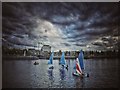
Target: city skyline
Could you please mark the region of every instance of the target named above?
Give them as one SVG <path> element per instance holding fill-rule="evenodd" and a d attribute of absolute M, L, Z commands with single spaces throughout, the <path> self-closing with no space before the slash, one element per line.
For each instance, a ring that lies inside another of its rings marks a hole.
<path fill-rule="evenodd" d="M 20 2 L 16 3 L 11 3 L 4 2 L 2 5 L 2 42 L 3 46 L 8 46 L 16 48 L 34 47 L 38 48 L 38 43 L 42 48 L 42 44 L 49 45 L 53 48 L 50 48 L 55 51 L 62 50 L 62 51 L 71 50 L 73 51 L 82 49 L 85 50 L 114 50 L 118 49 L 118 45 L 120 44 L 118 29 L 120 26 L 118 25 L 120 17 L 118 13 L 119 13 L 118 3 L 80 3 L 76 2 L 68 3 L 63 2 L 55 3 L 51 2 L 47 3 L 39 2 L 29 3 L 31 2 L 24 3 Z"/>

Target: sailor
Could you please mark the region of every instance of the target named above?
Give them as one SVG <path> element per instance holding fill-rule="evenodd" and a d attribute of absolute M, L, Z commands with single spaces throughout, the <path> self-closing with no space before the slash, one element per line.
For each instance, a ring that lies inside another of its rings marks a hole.
<path fill-rule="evenodd" d="M 68 64 L 66 67 L 67 71 L 68 69 Z"/>

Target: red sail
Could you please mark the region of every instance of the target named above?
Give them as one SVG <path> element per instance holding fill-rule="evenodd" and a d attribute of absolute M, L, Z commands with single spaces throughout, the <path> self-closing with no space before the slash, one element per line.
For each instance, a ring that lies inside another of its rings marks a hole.
<path fill-rule="evenodd" d="M 79 74 L 83 74 L 82 73 L 81 67 L 80 67 L 78 58 L 77 57 L 76 64 L 76 70 Z"/>

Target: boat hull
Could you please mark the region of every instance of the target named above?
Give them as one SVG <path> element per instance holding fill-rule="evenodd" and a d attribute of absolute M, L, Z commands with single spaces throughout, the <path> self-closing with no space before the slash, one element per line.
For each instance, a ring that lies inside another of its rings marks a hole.
<path fill-rule="evenodd" d="M 74 76 L 83 77 L 81 78 L 85 77 L 89 77 L 89 74 L 88 73 L 80 75 L 81 74 L 76 73 L 72 73 L 73 75 Z"/>
<path fill-rule="evenodd" d="M 38 65 L 40 63 L 36 62 L 35 61 L 34 65 Z"/>
<path fill-rule="evenodd" d="M 54 66 L 50 66 L 49 69 L 54 69 Z"/>
<path fill-rule="evenodd" d="M 77 73 L 72 73 L 74 77 L 75 76 L 83 77 L 84 76 Z"/>

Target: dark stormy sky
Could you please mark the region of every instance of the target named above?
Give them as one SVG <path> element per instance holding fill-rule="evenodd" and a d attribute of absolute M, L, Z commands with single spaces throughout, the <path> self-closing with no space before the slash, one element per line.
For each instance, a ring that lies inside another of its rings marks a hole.
<path fill-rule="evenodd" d="M 63 2 L 55 3 L 51 2 L 47 3 L 39 2 L 40 3 L 36 2 L 29 3 L 31 2 L 24 3 L 20 2 L 16 3 L 10 2 L 12 3 L 10 3 L 6 2 L 2 3 L 2 44 L 5 46 L 13 47 L 18 48 L 23 48 L 27 47 L 28 48 L 33 48 L 35 45 L 37 49 L 38 43 L 42 43 L 39 47 L 43 46 L 42 45 L 42 44 L 46 44 L 52 46 L 52 50 L 56 51 L 57 50 L 81 50 L 79 49 L 88 50 L 109 50 L 118 49 L 118 44 L 120 44 L 120 38 L 119 40 L 120 33 L 118 32 L 118 28 L 120 28 L 120 17 L 119 12 L 118 3 L 88 3 L 80 3 L 76 2 L 72 3 L 68 2 L 67 3 Z"/>

